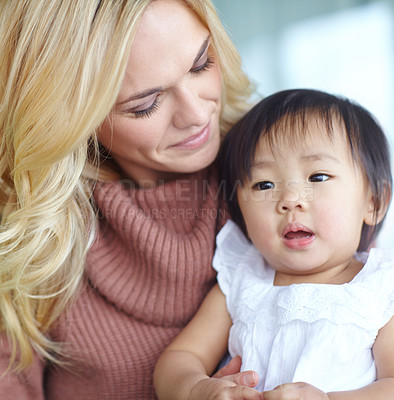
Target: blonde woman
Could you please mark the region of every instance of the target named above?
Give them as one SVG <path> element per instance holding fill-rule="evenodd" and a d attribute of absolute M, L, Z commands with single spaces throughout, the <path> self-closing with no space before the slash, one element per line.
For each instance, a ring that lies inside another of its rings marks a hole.
<path fill-rule="evenodd" d="M 241 68 L 239 57 L 221 25 L 209 0 L 11 0 L 0 2 L 0 106 L 1 170 L 0 293 L 0 399 L 153 399 L 152 372 L 159 355 L 191 318 L 216 278 L 211 266 L 215 235 L 226 219 L 219 194 L 214 163 L 219 148 L 221 135 L 245 112 L 251 87 Z M 243 373 L 224 377 L 247 384 L 253 374 Z M 218 376 L 237 372 L 237 359 L 227 370 L 219 371 Z"/>

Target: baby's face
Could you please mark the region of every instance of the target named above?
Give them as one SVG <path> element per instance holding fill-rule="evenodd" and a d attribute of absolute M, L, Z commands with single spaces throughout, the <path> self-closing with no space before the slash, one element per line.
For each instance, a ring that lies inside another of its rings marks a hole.
<path fill-rule="evenodd" d="M 278 140 L 273 148 L 263 138 L 258 146 L 251 172 L 251 177 L 237 192 L 239 204 L 246 224 L 249 236 L 255 245 L 273 268 L 291 279 L 296 275 L 310 275 L 323 280 L 327 278 L 327 272 L 334 274 L 349 263 L 358 246 L 363 222 L 370 223 L 373 212 L 372 196 L 361 171 L 352 158 L 343 127 L 334 123 L 332 138 L 328 136 L 325 125 L 315 121 L 308 123 L 308 134 L 291 144 L 286 140 Z M 290 133 L 283 132 L 283 136 Z"/>

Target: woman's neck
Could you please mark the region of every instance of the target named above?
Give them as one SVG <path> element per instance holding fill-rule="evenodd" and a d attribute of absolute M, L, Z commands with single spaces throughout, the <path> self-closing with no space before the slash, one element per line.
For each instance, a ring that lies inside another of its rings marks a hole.
<path fill-rule="evenodd" d="M 121 180 L 131 185 L 136 188 L 151 188 L 159 186 L 167 182 L 174 181 L 178 179 L 182 179 L 189 174 L 187 173 L 181 173 L 171 172 L 142 168 L 135 166 L 131 169 L 124 169 L 112 162 L 105 162 L 100 168 L 106 175 L 100 174 L 111 180 Z"/>

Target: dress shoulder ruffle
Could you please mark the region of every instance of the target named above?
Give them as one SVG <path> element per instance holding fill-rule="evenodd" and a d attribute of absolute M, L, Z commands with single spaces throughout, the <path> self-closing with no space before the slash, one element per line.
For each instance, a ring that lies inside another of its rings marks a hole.
<path fill-rule="evenodd" d="M 219 233 L 216 240 L 217 245 L 213 261 L 213 266 L 217 273 L 217 280 L 220 288 L 226 297 L 227 306 L 230 313 L 233 317 L 235 309 L 247 303 L 250 296 L 257 298 L 262 296 L 262 283 L 267 290 L 272 286 L 274 276 L 274 272 L 271 268 L 267 266 L 262 256 L 252 243 L 243 233 L 239 227 L 232 221 L 228 220 Z M 252 283 L 256 281 L 256 277 L 261 284 L 257 287 Z"/>

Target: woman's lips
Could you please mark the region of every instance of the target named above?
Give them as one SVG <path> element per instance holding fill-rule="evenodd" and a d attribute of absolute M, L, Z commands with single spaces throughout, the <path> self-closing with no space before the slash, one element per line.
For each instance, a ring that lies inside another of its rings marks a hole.
<path fill-rule="evenodd" d="M 291 224 L 287 224 L 282 233 L 282 239 L 284 244 L 289 248 L 295 250 L 301 250 L 306 248 L 311 245 L 315 238 L 315 234 L 308 228 L 298 223 Z"/>
<path fill-rule="evenodd" d="M 210 136 L 210 128 L 208 124 L 207 126 L 198 133 L 188 137 L 188 138 L 171 146 L 172 147 L 180 148 L 182 149 L 193 150 L 197 149 L 203 145 L 207 142 Z"/>

